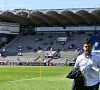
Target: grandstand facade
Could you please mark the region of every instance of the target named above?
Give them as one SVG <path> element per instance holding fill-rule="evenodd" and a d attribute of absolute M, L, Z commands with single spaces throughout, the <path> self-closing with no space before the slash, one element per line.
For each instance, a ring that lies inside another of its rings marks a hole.
<path fill-rule="evenodd" d="M 0 60 L 1 64 L 20 65 L 39 65 L 41 59 L 42 64 L 45 59 L 47 59 L 47 62 L 51 65 L 66 65 L 73 64 L 77 55 L 81 52 L 83 40 L 89 38 L 92 40 L 94 47 L 93 51 L 96 52 L 95 50 L 100 50 L 100 8 L 75 8 L 71 9 L 51 9 L 31 10 L 20 10 L 15 10 L 9 11 L 11 10 L 4 11 L 0 11 L 0 41 L 1 39 L 0 47 L 0 51 L 1 55 Z M 42 53 L 38 52 L 41 51 Z"/>

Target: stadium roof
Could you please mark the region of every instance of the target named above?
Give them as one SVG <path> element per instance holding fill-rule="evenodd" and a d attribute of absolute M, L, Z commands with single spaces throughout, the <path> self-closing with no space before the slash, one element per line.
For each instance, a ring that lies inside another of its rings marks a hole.
<path fill-rule="evenodd" d="M 5 11 L 0 14 L 0 21 L 15 22 L 19 23 L 23 26 L 30 26 L 28 25 L 35 26 L 62 26 L 77 25 L 100 25 L 100 9 L 90 9 L 92 10 L 84 9 L 76 9 L 72 10 L 68 9 L 68 10 L 66 9 L 62 10 L 64 9 L 60 10 L 51 10 L 53 9 L 49 10 L 50 9 L 46 10 L 47 9 L 43 10 L 36 10 L 32 11 L 28 10 L 30 11 L 26 10 L 27 11 L 23 10 L 9 11 Z"/>

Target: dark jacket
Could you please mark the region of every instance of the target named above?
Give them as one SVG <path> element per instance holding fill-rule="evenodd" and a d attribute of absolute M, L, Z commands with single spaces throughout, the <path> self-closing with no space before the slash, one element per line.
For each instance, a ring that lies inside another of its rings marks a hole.
<path fill-rule="evenodd" d="M 76 69 L 73 69 L 73 71 L 72 69 L 66 77 L 72 79 L 74 79 L 72 86 L 72 90 L 84 90 L 84 78 L 80 70 Z"/>

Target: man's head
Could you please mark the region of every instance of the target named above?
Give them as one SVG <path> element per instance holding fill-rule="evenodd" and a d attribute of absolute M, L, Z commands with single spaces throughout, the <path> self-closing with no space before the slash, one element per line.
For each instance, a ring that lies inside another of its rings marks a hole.
<path fill-rule="evenodd" d="M 85 55 L 89 56 L 91 54 L 92 48 L 92 44 L 90 40 L 85 40 L 84 43 L 83 47 L 85 54 Z"/>

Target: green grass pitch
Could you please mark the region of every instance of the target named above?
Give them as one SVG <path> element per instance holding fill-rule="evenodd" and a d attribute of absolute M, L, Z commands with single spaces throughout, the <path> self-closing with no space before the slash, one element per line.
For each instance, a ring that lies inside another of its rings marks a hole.
<path fill-rule="evenodd" d="M 74 67 L 64 66 L 0 66 L 0 90 L 71 90 L 72 79 L 67 79 L 66 76 L 66 74 Z"/>

